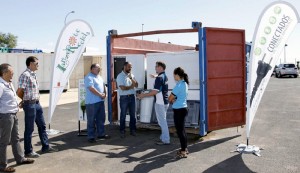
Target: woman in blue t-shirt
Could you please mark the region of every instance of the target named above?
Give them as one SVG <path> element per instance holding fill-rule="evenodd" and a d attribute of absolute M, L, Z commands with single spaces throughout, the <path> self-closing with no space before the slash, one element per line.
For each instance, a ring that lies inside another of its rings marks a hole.
<path fill-rule="evenodd" d="M 188 112 L 187 104 L 188 86 L 189 83 L 188 76 L 181 67 L 177 67 L 174 71 L 174 78 L 177 82 L 176 86 L 173 88 L 172 92 L 169 97 L 169 102 L 173 104 L 172 106 L 174 114 L 174 122 L 178 137 L 179 137 L 181 145 L 181 149 L 177 152 L 177 157 L 180 158 L 186 158 L 188 153 L 187 146 L 187 136 L 185 130 L 185 117 L 187 116 Z"/>

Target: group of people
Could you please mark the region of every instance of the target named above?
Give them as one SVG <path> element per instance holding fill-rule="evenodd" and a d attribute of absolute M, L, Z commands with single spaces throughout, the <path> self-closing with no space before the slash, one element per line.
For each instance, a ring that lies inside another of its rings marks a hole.
<path fill-rule="evenodd" d="M 26 60 L 26 70 L 21 74 L 19 78 L 17 91 L 16 92 L 12 84 L 12 79 L 14 74 L 13 67 L 7 63 L 0 64 L 0 172 L 15 172 L 15 168 L 7 166 L 7 146 L 11 144 L 14 157 L 18 165 L 19 164 L 31 164 L 35 161 L 31 158 L 38 158 L 40 155 L 33 150 L 32 143 L 32 134 L 34 130 L 34 123 L 36 123 L 40 140 L 42 145 L 41 153 L 46 153 L 55 152 L 58 150 L 49 146 L 47 131 L 42 108 L 39 101 L 40 96 L 39 93 L 39 84 L 37 79 L 36 72 L 38 69 L 38 59 L 34 56 L 29 56 Z M 18 129 L 18 119 L 17 115 L 19 108 L 23 108 L 25 116 L 24 145 L 24 153 L 21 147 Z M 18 104 L 17 96 L 23 101 Z"/>
<path fill-rule="evenodd" d="M 42 108 L 39 101 L 39 85 L 36 74 L 39 66 L 37 57 L 33 56 L 29 56 L 26 60 L 26 70 L 19 76 L 17 92 L 12 85 L 13 71 L 13 67 L 7 63 L 0 64 L 0 172 L 15 172 L 15 168 L 7 166 L 7 146 L 11 144 L 14 157 L 18 164 L 31 164 L 35 162 L 32 158 L 38 158 L 40 155 L 33 150 L 32 143 L 32 134 L 34 130 L 34 123 L 36 123 L 40 140 L 42 145 L 41 153 L 57 152 L 57 149 L 50 147 Z M 181 67 L 175 68 L 173 74 L 177 83 L 168 97 L 168 78 L 165 72 L 166 67 L 165 63 L 158 61 L 155 66 L 156 74 L 151 76 L 155 78 L 154 87 L 151 92 L 135 95 L 135 90 L 138 86 L 138 83 L 131 71 L 133 65 L 129 62 L 125 62 L 122 71 L 117 77 L 117 85 L 120 98 L 120 138 L 126 138 L 125 123 L 127 111 L 129 110 L 130 120 L 129 127 L 131 136 L 136 136 L 136 119 L 135 115 L 136 105 L 136 97 L 140 99 L 151 96 L 155 96 L 155 111 L 157 120 L 162 132 L 159 139 L 156 143 L 158 145 L 170 145 L 170 138 L 166 115 L 170 102 L 174 112 L 174 122 L 181 145 L 181 149 L 177 153 L 177 157 L 182 158 L 186 158 L 188 153 L 187 146 L 187 136 L 185 130 L 185 118 L 188 113 L 187 103 L 188 87 L 189 82 L 188 76 Z M 89 142 L 94 143 L 98 139 L 102 140 L 111 138 L 105 131 L 105 122 L 106 118 L 104 101 L 107 96 L 105 84 L 103 80 L 99 74 L 101 69 L 99 64 L 92 64 L 90 68 L 90 73 L 86 75 L 84 80 L 86 91 L 86 96 L 85 100 L 87 116 L 87 134 Z M 25 116 L 24 145 L 24 153 L 21 147 L 18 129 L 18 119 L 17 114 L 20 108 L 23 108 Z M 19 104 L 16 96 L 22 100 Z"/>
<path fill-rule="evenodd" d="M 180 138 L 181 148 L 176 154 L 178 158 L 186 158 L 188 154 L 187 145 L 187 136 L 185 130 L 185 118 L 188 114 L 187 101 L 188 89 L 189 81 L 188 76 L 182 68 L 180 67 L 175 68 L 173 73 L 174 79 L 177 83 L 168 97 L 168 78 L 165 72 L 166 66 L 165 62 L 157 61 L 155 68 L 156 74 L 150 76 L 155 78 L 154 87 L 149 93 L 142 93 L 137 95 L 135 90 L 138 86 L 138 83 L 131 71 L 133 65 L 129 62 L 125 62 L 122 70 L 118 75 L 116 81 L 119 95 L 120 113 L 120 138 L 126 138 L 126 130 L 125 125 L 127 112 L 129 112 L 130 119 L 129 124 L 130 135 L 136 136 L 136 96 L 139 100 L 145 97 L 155 96 L 155 111 L 157 120 L 162 132 L 159 139 L 156 142 L 157 145 L 170 145 L 170 136 L 166 116 L 169 103 L 171 104 L 174 112 L 174 122 L 178 137 Z M 88 141 L 92 143 L 96 142 L 97 139 L 107 139 L 111 137 L 106 134 L 104 126 L 105 122 L 105 110 L 104 101 L 107 95 L 106 88 L 103 80 L 100 76 L 100 64 L 91 64 L 90 73 L 86 75 L 84 80 L 86 91 L 86 96 L 85 101 L 87 113 L 87 123 Z"/>

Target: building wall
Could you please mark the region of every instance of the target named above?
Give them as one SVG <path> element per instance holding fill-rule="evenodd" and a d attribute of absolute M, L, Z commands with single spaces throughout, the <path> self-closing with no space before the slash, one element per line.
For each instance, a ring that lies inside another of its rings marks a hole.
<path fill-rule="evenodd" d="M 39 69 L 37 72 L 37 76 L 40 83 L 41 90 L 48 90 L 50 89 L 52 69 L 53 64 L 54 54 L 44 53 L 33 54 L 29 53 L 0 53 L 0 64 L 4 63 L 8 63 L 13 66 L 14 72 L 13 83 L 15 88 L 17 88 L 18 79 L 21 74 L 26 68 L 25 62 L 27 57 L 32 56 L 36 56 L 39 60 Z M 79 79 L 83 79 L 86 74 L 90 71 L 90 67 L 92 63 L 99 63 L 102 69 L 100 74 L 106 82 L 106 56 L 104 55 L 100 56 L 100 55 L 87 56 L 83 55 L 79 60 L 71 75 L 69 79 L 69 88 L 78 88 L 78 83 Z"/>

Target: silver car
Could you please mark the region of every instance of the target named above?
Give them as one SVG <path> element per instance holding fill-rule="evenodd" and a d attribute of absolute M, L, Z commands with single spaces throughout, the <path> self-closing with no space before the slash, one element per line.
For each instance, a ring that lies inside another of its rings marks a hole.
<path fill-rule="evenodd" d="M 283 76 L 292 76 L 296 78 L 298 77 L 298 70 L 296 66 L 294 66 L 296 65 L 291 63 L 287 63 L 285 64 L 279 64 L 275 71 L 277 79 L 278 78 L 279 78 Z"/>

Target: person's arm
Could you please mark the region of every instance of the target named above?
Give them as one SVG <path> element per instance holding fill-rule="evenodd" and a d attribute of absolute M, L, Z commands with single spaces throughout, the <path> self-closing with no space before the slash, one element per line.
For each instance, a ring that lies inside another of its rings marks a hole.
<path fill-rule="evenodd" d="M 95 95 L 98 96 L 103 99 L 105 98 L 105 94 L 104 94 L 100 92 L 96 89 L 94 87 L 94 83 L 93 78 L 89 77 L 91 76 L 86 76 L 84 80 L 85 86 L 85 87 Z"/>
<path fill-rule="evenodd" d="M 121 85 L 118 87 L 122 90 L 129 90 L 134 88 L 134 85 L 129 86 L 125 86 Z"/>
<path fill-rule="evenodd" d="M 170 103 L 174 103 L 176 101 L 176 97 L 172 92 L 169 97 L 168 98 L 168 99 Z"/>
<path fill-rule="evenodd" d="M 23 88 L 18 88 L 16 92 L 17 95 L 21 100 L 18 105 L 20 107 L 18 108 L 23 108 L 23 104 L 24 90 Z"/>
<path fill-rule="evenodd" d="M 3 89 L 4 88 L 0 87 L 0 99 L 3 94 Z"/>
<path fill-rule="evenodd" d="M 157 90 L 151 90 L 151 92 L 147 93 L 138 94 L 137 97 L 138 99 L 142 99 L 142 98 L 156 95 L 158 92 Z"/>
<path fill-rule="evenodd" d="M 106 89 L 106 85 L 103 83 L 104 92 L 102 93 L 103 95 L 103 99 L 105 99 L 107 95 Z"/>
<path fill-rule="evenodd" d="M 128 90 L 133 89 L 133 88 L 138 86 L 138 85 L 137 81 L 131 78 L 130 79 L 132 82 L 133 83 L 129 86 L 124 86 L 124 84 L 120 84 L 118 87 L 122 90 Z M 117 83 L 118 85 L 118 80 Z"/>
<path fill-rule="evenodd" d="M 154 89 L 150 91 L 152 92 L 147 93 L 144 93 L 137 95 L 137 98 L 141 99 L 145 97 L 152 96 L 156 95 L 160 90 L 161 86 L 162 88 L 163 82 L 163 78 L 161 77 L 156 77 L 154 84 Z"/>
<path fill-rule="evenodd" d="M 137 89 L 138 85 L 138 82 L 133 78 L 131 78 L 132 84 L 134 89 L 135 86 Z"/>
<path fill-rule="evenodd" d="M 138 83 L 135 78 L 133 74 L 131 73 L 129 74 L 128 75 L 128 76 L 132 83 L 133 87 L 134 89 L 134 87 L 138 87 Z"/>
<path fill-rule="evenodd" d="M 21 99 L 23 100 L 24 94 L 24 89 L 22 88 L 18 88 L 16 92 L 17 96 Z"/>
<path fill-rule="evenodd" d="M 156 74 L 150 74 L 148 75 L 152 78 L 155 78 L 159 76 Z"/>
<path fill-rule="evenodd" d="M 23 101 L 24 95 L 24 91 L 27 86 L 27 85 L 29 78 L 30 77 L 27 77 L 23 72 L 19 78 L 18 87 L 18 88 L 16 92 L 17 96 Z"/>
<path fill-rule="evenodd" d="M 129 90 L 134 88 L 133 83 L 131 83 L 133 84 L 129 86 L 125 86 L 125 80 L 124 82 L 125 78 L 124 80 L 120 75 L 120 73 L 117 77 L 117 88 L 120 88 L 122 90 Z"/>
<path fill-rule="evenodd" d="M 92 86 L 91 85 L 88 89 L 95 95 L 101 97 L 99 98 L 105 99 L 106 95 L 107 94 L 101 93 L 98 91 Z"/>

